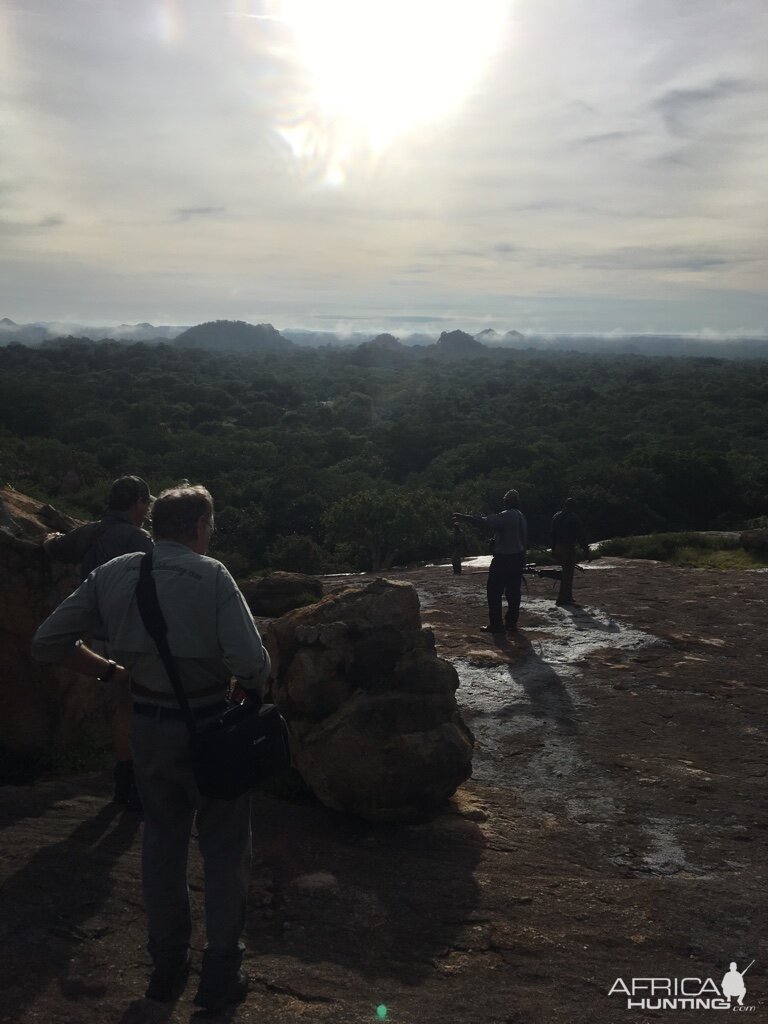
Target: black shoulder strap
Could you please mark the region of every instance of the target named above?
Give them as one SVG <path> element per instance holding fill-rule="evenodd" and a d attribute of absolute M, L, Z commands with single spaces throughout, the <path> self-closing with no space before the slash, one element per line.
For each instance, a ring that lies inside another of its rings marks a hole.
<path fill-rule="evenodd" d="M 152 551 L 142 555 L 139 580 L 136 587 L 136 595 L 137 605 L 145 628 L 155 642 L 179 703 L 184 714 L 191 735 L 195 734 L 195 720 L 191 710 L 167 642 L 167 624 L 160 605 L 154 580 L 152 576 Z"/>

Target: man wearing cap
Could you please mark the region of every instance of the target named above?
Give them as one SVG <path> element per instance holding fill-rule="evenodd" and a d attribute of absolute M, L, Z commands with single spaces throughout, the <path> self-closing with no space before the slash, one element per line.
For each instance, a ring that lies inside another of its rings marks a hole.
<path fill-rule="evenodd" d="M 85 524 L 65 534 L 56 533 L 48 535 L 42 544 L 50 558 L 67 564 L 79 565 L 81 581 L 85 580 L 94 569 L 116 557 L 133 552 L 147 552 L 153 549 L 152 539 L 141 527 L 149 511 L 153 498 L 146 482 L 138 476 L 124 476 L 114 481 L 110 490 L 106 511 L 100 520 Z M 126 805 L 131 810 L 141 810 L 141 803 L 134 783 L 130 733 L 132 701 L 127 687 L 123 687 L 118 696 L 113 725 L 113 739 L 116 761 L 114 768 L 114 801 Z"/>
<path fill-rule="evenodd" d="M 519 507 L 519 492 L 513 488 L 504 495 L 504 510 L 496 514 L 485 516 L 477 516 L 454 513 L 454 521 L 464 520 L 481 529 L 494 532 L 493 557 L 490 564 L 487 582 L 487 598 L 489 617 L 488 625 L 480 628 L 485 632 L 501 634 L 506 630 L 512 633 L 516 632 L 520 606 L 523 572 L 526 564 L 527 522 Z M 502 594 L 507 597 L 507 614 L 502 620 Z"/>

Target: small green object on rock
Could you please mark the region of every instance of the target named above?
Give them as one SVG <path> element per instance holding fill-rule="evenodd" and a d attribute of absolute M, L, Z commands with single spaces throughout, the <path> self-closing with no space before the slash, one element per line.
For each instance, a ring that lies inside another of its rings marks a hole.
<path fill-rule="evenodd" d="M 383 1020 L 387 1017 L 388 1013 L 387 1007 L 382 1004 L 377 1007 L 376 1012 L 377 1016 L 379 1020 Z"/>

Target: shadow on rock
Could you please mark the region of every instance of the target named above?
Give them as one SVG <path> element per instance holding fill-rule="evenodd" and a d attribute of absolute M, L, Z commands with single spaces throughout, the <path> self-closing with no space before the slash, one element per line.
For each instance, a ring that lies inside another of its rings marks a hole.
<path fill-rule="evenodd" d="M 577 727 L 574 704 L 560 676 L 551 665 L 538 655 L 531 651 L 525 658 L 506 667 L 509 676 L 513 683 L 521 687 L 527 697 L 527 702 L 515 701 L 504 710 L 506 714 L 524 714 L 540 720 L 551 722 L 564 732 L 576 733 Z M 513 686 L 512 690 L 517 692 L 517 687 Z"/>
<path fill-rule="evenodd" d="M 434 972 L 434 961 L 456 946 L 460 934 L 467 929 L 480 895 L 474 875 L 485 841 L 477 824 L 460 816 L 451 804 L 446 812 L 420 825 L 380 825 L 345 817 L 316 804 L 294 805 L 265 801 L 254 806 L 254 840 L 257 877 L 260 870 L 268 876 L 266 906 L 251 909 L 248 944 L 257 958 L 293 958 L 305 964 L 324 963 L 325 981 L 312 998 L 319 1003 L 333 1001 L 334 993 L 327 980 L 329 962 L 339 971 L 351 969 L 372 979 L 396 978 L 404 984 L 415 985 Z M 300 987 L 314 986 L 305 980 Z"/>
<path fill-rule="evenodd" d="M 107 992 L 107 974 L 96 982 L 68 976 L 73 950 L 85 943 L 99 939 L 108 929 L 92 921 L 114 889 L 113 867 L 133 841 L 140 819 L 133 815 L 124 815 L 113 825 L 122 810 L 110 803 L 94 817 L 82 823 L 64 840 L 44 847 L 27 860 L 23 867 L 0 885 L 0 904 L 3 910 L 2 931 L 6 950 L 0 971 L 0 988 L 3 992 L 3 1011 L 15 1020 L 52 978 L 58 978 L 63 998 L 74 1004 L 83 998 L 99 999 Z M 29 971 L 34 971 L 36 987 L 29 986 Z"/>
<path fill-rule="evenodd" d="M 63 777 L 60 781 L 47 782 L 43 785 L 2 785 L 2 806 L 0 806 L 0 832 L 25 819 L 39 817 L 60 800 L 72 797 L 72 779 Z M 79 793 L 84 796 L 101 797 L 108 801 L 110 790 L 103 782 L 103 771 L 90 778 L 79 777 Z"/>

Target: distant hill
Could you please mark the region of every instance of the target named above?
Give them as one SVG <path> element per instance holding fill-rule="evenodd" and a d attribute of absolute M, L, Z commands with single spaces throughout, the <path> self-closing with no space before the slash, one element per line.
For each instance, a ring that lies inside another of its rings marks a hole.
<path fill-rule="evenodd" d="M 437 342 L 428 351 L 443 357 L 456 358 L 462 358 L 481 355 L 488 352 L 488 346 L 481 343 L 472 336 L 461 330 L 456 330 L 451 332 L 442 332 Z"/>
<path fill-rule="evenodd" d="M 368 332 L 356 331 L 349 333 L 286 327 L 279 331 L 271 324 L 250 324 L 242 321 L 220 320 L 189 327 L 176 325 L 157 325 L 147 322 L 114 326 L 90 326 L 72 322 L 44 322 L 20 323 L 4 316 L 0 320 L 0 347 L 16 343 L 33 346 L 71 338 L 154 344 L 163 342 L 218 351 L 253 352 L 286 352 L 301 348 L 330 347 L 348 351 L 360 365 L 397 366 L 404 359 L 421 356 L 454 359 L 491 355 L 495 358 L 511 350 L 550 353 L 564 352 L 729 359 L 768 359 L 768 337 L 699 338 L 690 336 L 654 334 L 632 335 L 551 335 L 523 334 L 516 330 L 499 331 L 489 327 L 473 336 L 462 330 L 444 331 L 438 339 L 426 333 L 410 333 L 397 338 L 387 332 L 372 338 Z"/>
<path fill-rule="evenodd" d="M 351 352 L 350 359 L 360 365 L 390 367 L 397 366 L 408 360 L 413 354 L 413 349 L 406 348 L 399 339 L 388 333 L 382 333 L 370 340 L 360 344 Z"/>
<path fill-rule="evenodd" d="M 145 322 L 134 325 L 124 324 L 117 326 L 91 326 L 70 322 L 38 322 L 27 324 L 19 324 L 6 317 L 0 320 L 0 345 L 14 342 L 29 345 L 35 345 L 55 339 L 69 337 L 86 338 L 90 340 L 115 340 L 123 342 L 160 342 L 170 340 L 183 331 L 184 327 L 167 325 L 157 326 Z"/>
<path fill-rule="evenodd" d="M 213 351 L 258 352 L 283 352 L 294 348 L 293 342 L 283 336 L 270 324 L 253 325 L 242 321 L 219 320 L 200 324 L 183 331 L 174 341 L 174 346 L 205 349 Z"/>

